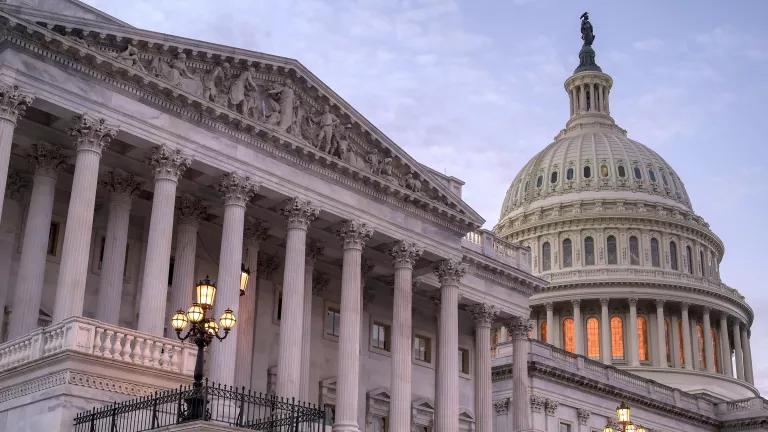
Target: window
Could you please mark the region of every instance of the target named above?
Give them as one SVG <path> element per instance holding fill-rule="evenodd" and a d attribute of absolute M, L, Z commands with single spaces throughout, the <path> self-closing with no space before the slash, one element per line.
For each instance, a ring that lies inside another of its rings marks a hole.
<path fill-rule="evenodd" d="M 606 240 L 607 258 L 607 264 L 612 265 L 617 264 L 617 248 L 616 237 L 612 235 L 609 235 Z"/>
<path fill-rule="evenodd" d="M 656 183 L 657 179 L 655 173 L 655 172 L 653 169 L 649 168 L 648 172 L 650 181 L 654 183 Z"/>
<path fill-rule="evenodd" d="M 689 274 L 693 274 L 693 260 L 692 249 L 690 246 L 686 246 L 686 256 L 687 260 L 688 272 Z"/>
<path fill-rule="evenodd" d="M 391 327 L 386 324 L 378 322 L 374 322 L 371 327 L 371 346 L 376 349 L 386 351 L 390 351 L 391 337 Z"/>
<path fill-rule="evenodd" d="M 591 178 L 591 167 L 588 165 L 583 167 L 583 177 L 587 179 Z"/>
<path fill-rule="evenodd" d="M 413 347 L 414 351 L 414 359 L 421 362 L 427 363 L 431 363 L 431 339 L 425 336 L 419 335 L 415 335 Z"/>
<path fill-rule="evenodd" d="M 706 276 L 706 270 L 705 266 L 706 266 L 704 254 L 703 250 L 700 250 L 700 268 L 701 276 L 704 277 Z"/>
<path fill-rule="evenodd" d="M 551 173 L 550 182 L 553 184 L 557 183 L 558 177 L 558 172 L 556 171 L 554 171 Z"/>
<path fill-rule="evenodd" d="M 586 237 L 584 240 L 584 245 L 585 265 L 589 266 L 595 264 L 594 241 L 593 237 Z"/>
<path fill-rule="evenodd" d="M 572 168 L 568 168 L 566 172 L 566 179 L 569 180 L 573 180 L 574 176 L 574 169 Z"/>
<path fill-rule="evenodd" d="M 640 361 L 648 361 L 650 358 L 649 354 L 648 339 L 648 325 L 646 317 L 643 315 L 639 315 L 637 318 L 637 329 L 638 351 L 638 356 Z"/>
<path fill-rule="evenodd" d="M 459 368 L 460 373 L 467 375 L 470 373 L 470 361 L 469 350 L 460 348 L 458 353 L 459 357 L 459 364 L 460 370 Z"/>
<path fill-rule="evenodd" d="M 52 222 L 49 229 L 49 234 L 47 250 L 47 255 L 54 257 L 57 256 L 58 247 L 58 243 L 60 228 L 60 224 L 57 222 Z"/>
<path fill-rule="evenodd" d="M 712 359 L 710 359 L 713 363 L 715 367 L 716 372 L 721 372 L 720 363 L 718 357 L 719 349 L 718 336 L 715 328 L 710 328 L 710 336 L 712 340 L 713 348 L 713 355 Z"/>
<path fill-rule="evenodd" d="M 545 320 L 546 321 L 542 321 L 540 325 L 539 340 L 546 343 L 548 342 L 547 327 L 547 321 Z"/>
<path fill-rule="evenodd" d="M 340 337 L 340 312 L 339 308 L 329 306 L 326 310 L 325 333 L 330 336 L 336 337 Z"/>
<path fill-rule="evenodd" d="M 672 270 L 678 270 L 679 268 L 678 263 L 677 246 L 675 242 L 671 241 L 669 245 L 670 249 L 670 262 Z"/>
<path fill-rule="evenodd" d="M 571 425 L 572 424 L 561 422 L 559 426 L 559 432 L 572 432 Z"/>
<path fill-rule="evenodd" d="M 551 246 L 549 242 L 544 242 L 542 246 L 542 271 L 547 271 L 551 270 Z"/>
<path fill-rule="evenodd" d="M 614 316 L 610 319 L 611 341 L 611 351 L 613 360 L 624 360 L 625 357 L 623 327 L 623 319 L 619 316 Z"/>
<path fill-rule="evenodd" d="M 618 176 L 621 178 L 625 178 L 626 176 L 626 171 L 624 166 L 623 165 L 619 165 L 617 168 Z"/>
<path fill-rule="evenodd" d="M 562 323 L 563 345 L 564 349 L 569 352 L 575 352 L 575 343 L 574 324 L 574 319 L 569 317 L 564 319 Z"/>
<path fill-rule="evenodd" d="M 660 260 L 659 243 L 657 239 L 655 238 L 651 238 L 651 256 L 652 266 L 655 267 L 660 267 Z"/>
<path fill-rule="evenodd" d="M 629 239 L 629 247 L 630 261 L 630 265 L 640 265 L 639 242 L 637 236 L 631 236 Z"/>
<path fill-rule="evenodd" d="M 600 174 L 602 178 L 608 177 L 609 173 L 609 170 L 607 165 L 601 165 L 600 168 Z"/>
<path fill-rule="evenodd" d="M 562 244 L 563 268 L 572 267 L 572 241 L 569 239 L 565 239 Z"/>
<path fill-rule="evenodd" d="M 542 186 L 543 182 L 543 176 L 539 175 L 537 179 L 536 185 L 539 189 Z"/>
<path fill-rule="evenodd" d="M 635 166 L 633 170 L 634 172 L 634 176 L 636 180 L 642 180 L 642 176 L 640 168 L 637 166 Z"/>
<path fill-rule="evenodd" d="M 703 327 L 701 323 L 697 323 L 695 327 L 695 331 L 698 344 L 697 348 L 698 352 L 696 354 L 698 358 L 698 364 L 701 369 L 706 369 L 707 365 L 707 360 L 705 355 L 704 334 Z"/>
<path fill-rule="evenodd" d="M 587 356 L 592 359 L 600 359 L 600 342 L 599 325 L 599 321 L 597 317 L 592 316 L 587 318 L 586 323 L 587 347 Z"/>
<path fill-rule="evenodd" d="M 664 322 L 665 341 L 666 353 L 666 360 L 668 365 L 671 365 L 672 361 L 672 349 L 671 340 L 672 340 L 670 323 L 668 319 L 665 319 Z"/>

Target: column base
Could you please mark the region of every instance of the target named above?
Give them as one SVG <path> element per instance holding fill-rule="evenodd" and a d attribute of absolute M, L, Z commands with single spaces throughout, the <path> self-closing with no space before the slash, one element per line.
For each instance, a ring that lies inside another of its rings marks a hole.
<path fill-rule="evenodd" d="M 360 429 L 358 425 L 354 423 L 335 423 L 332 428 L 332 432 L 360 432 Z"/>

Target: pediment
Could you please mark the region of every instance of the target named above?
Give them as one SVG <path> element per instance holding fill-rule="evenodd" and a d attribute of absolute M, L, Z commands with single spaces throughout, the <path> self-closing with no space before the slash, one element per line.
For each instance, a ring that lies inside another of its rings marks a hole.
<path fill-rule="evenodd" d="M 98 9 L 77 0 L 6 0 L 3 7 L 17 15 L 35 21 L 39 18 L 70 22 L 89 22 L 113 25 L 123 27 L 131 27 L 130 25 Z"/>
<path fill-rule="evenodd" d="M 73 27 L 53 21 L 31 23 L 2 12 L 0 19 L 3 26 L 19 31 L 21 37 L 32 39 L 43 48 L 65 55 L 79 67 L 94 68 L 112 81 L 120 80 L 118 87 L 140 96 L 149 103 L 241 141 L 258 145 L 271 154 L 286 154 L 285 159 L 298 160 L 333 180 L 361 190 L 442 224 L 461 234 L 479 227 L 485 221 L 454 192 L 439 174 L 416 161 L 297 61 L 289 59 L 135 29 L 92 24 Z"/>

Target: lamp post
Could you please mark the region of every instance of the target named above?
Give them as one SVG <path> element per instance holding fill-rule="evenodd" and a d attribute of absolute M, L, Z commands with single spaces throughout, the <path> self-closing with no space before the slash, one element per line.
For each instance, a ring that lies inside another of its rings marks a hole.
<path fill-rule="evenodd" d="M 236 324 L 236 317 L 231 309 L 226 309 L 217 322 L 214 318 L 206 316 L 208 312 L 212 309 L 216 292 L 216 286 L 206 277 L 195 286 L 196 301 L 185 311 L 180 309 L 171 317 L 171 324 L 179 339 L 183 341 L 189 339 L 197 346 L 197 353 L 194 374 L 193 394 L 186 398 L 187 411 L 183 416 L 183 420 L 205 420 L 207 398 L 202 388 L 204 359 L 204 349 L 213 342 L 214 338 L 223 341 Z M 190 327 L 182 337 L 182 332 L 189 325 Z M 223 329 L 223 336 L 218 332 Z"/>
<path fill-rule="evenodd" d="M 608 424 L 603 428 L 603 432 L 647 432 L 647 429 L 639 425 L 633 424 L 631 421 L 631 409 L 623 400 L 616 410 L 616 417 L 615 421 L 608 420 Z M 618 426 L 616 428 L 612 427 L 614 423 Z"/>

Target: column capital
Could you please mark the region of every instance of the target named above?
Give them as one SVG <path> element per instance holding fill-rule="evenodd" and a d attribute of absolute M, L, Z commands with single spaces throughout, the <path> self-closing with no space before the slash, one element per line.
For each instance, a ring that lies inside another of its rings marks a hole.
<path fill-rule="evenodd" d="M 29 185 L 29 179 L 16 170 L 12 170 L 9 174 L 7 179 L 6 186 L 6 193 L 10 199 L 17 200 L 21 198 L 22 193 Z"/>
<path fill-rule="evenodd" d="M 43 142 L 32 144 L 32 150 L 30 157 L 34 160 L 35 166 L 35 175 L 41 175 L 56 179 L 59 167 L 64 163 L 65 157 L 60 146 L 50 144 Z"/>
<path fill-rule="evenodd" d="M 600 298 L 599 301 L 602 307 L 603 306 L 608 306 L 609 302 L 610 302 L 610 298 Z"/>
<path fill-rule="evenodd" d="M 279 268 L 280 264 L 278 260 L 275 256 L 271 255 L 261 255 L 261 252 L 259 256 L 257 263 L 257 271 L 260 278 L 269 279 L 275 271 Z"/>
<path fill-rule="evenodd" d="M 403 267 L 412 269 L 416 261 L 420 258 L 423 253 L 423 249 L 415 243 L 403 240 L 397 243 L 388 253 L 392 257 L 395 268 L 401 268 Z"/>
<path fill-rule="evenodd" d="M 179 203 L 177 209 L 179 224 L 191 224 L 196 225 L 207 216 L 207 208 L 201 200 L 191 195 L 183 195 L 178 198 Z"/>
<path fill-rule="evenodd" d="M 70 136 L 74 137 L 74 141 L 77 151 L 92 151 L 100 154 L 110 143 L 117 135 L 119 128 L 115 126 L 107 125 L 105 118 L 97 118 L 85 113 L 77 115 L 73 118 L 73 125 L 68 131 Z"/>
<path fill-rule="evenodd" d="M 655 302 L 657 309 L 663 308 L 665 304 L 666 301 L 662 299 L 656 299 Z"/>
<path fill-rule="evenodd" d="M 263 220 L 254 218 L 248 221 L 244 228 L 244 239 L 246 243 L 253 244 L 259 244 L 265 240 L 268 236 L 269 227 Z"/>
<path fill-rule="evenodd" d="M 311 201 L 302 199 L 298 197 L 294 197 L 289 199 L 285 207 L 281 210 L 281 214 L 288 219 L 288 228 L 302 229 L 306 230 L 311 222 L 313 222 L 319 215 L 319 209 L 312 206 Z"/>
<path fill-rule="evenodd" d="M 639 300 L 638 298 L 629 298 L 628 301 L 629 305 L 633 307 L 637 307 L 636 306 Z"/>
<path fill-rule="evenodd" d="M 579 299 L 572 299 L 571 302 L 574 308 L 580 308 L 581 304 L 581 300 Z"/>
<path fill-rule="evenodd" d="M 466 268 L 462 265 L 461 261 L 454 259 L 447 259 L 442 261 L 435 267 L 434 272 L 441 284 L 441 285 L 450 284 L 458 284 L 466 272 Z"/>
<path fill-rule="evenodd" d="M 128 197 L 132 197 L 136 195 L 140 189 L 143 181 L 136 178 L 134 174 L 125 172 L 120 170 L 112 170 L 107 172 L 101 183 L 103 187 L 107 188 L 111 193 L 116 194 L 124 195 Z"/>
<path fill-rule="evenodd" d="M 178 149 L 175 149 L 167 145 L 163 144 L 155 147 L 152 151 L 148 161 L 149 165 L 153 168 L 154 174 L 156 179 L 160 178 L 177 181 L 191 164 L 192 158 L 188 157 Z"/>
<path fill-rule="evenodd" d="M 250 177 L 244 176 L 234 172 L 223 174 L 217 186 L 217 190 L 223 195 L 225 205 L 235 205 L 244 206 L 255 195 L 259 188 L 259 185 L 252 181 Z"/>
<path fill-rule="evenodd" d="M 355 249 L 362 249 L 367 241 L 371 239 L 373 234 L 373 230 L 367 223 L 353 220 L 345 222 L 338 230 L 337 235 L 342 241 L 344 249 L 354 248 Z"/>
<path fill-rule="evenodd" d="M 682 302 L 680 303 L 681 311 L 685 311 L 687 312 L 689 308 L 690 304 L 687 302 Z"/>
<path fill-rule="evenodd" d="M 513 340 L 518 339 L 528 339 L 529 333 L 532 329 L 531 323 L 529 319 L 517 316 L 514 316 L 508 321 L 507 326 L 510 335 Z"/>
<path fill-rule="evenodd" d="M 472 315 L 475 322 L 476 326 L 483 326 L 490 327 L 497 315 L 497 310 L 495 306 L 490 304 L 483 303 L 479 303 L 468 306 L 467 309 Z"/>
<path fill-rule="evenodd" d="M 701 306 L 701 311 L 703 315 L 707 315 L 707 317 L 710 313 L 710 311 L 711 309 L 707 306 Z"/>
<path fill-rule="evenodd" d="M 32 104 L 34 97 L 21 91 L 18 86 L 4 84 L 0 86 L 0 118 L 13 122 L 15 124 L 20 117 L 24 115 L 28 106 Z"/>

